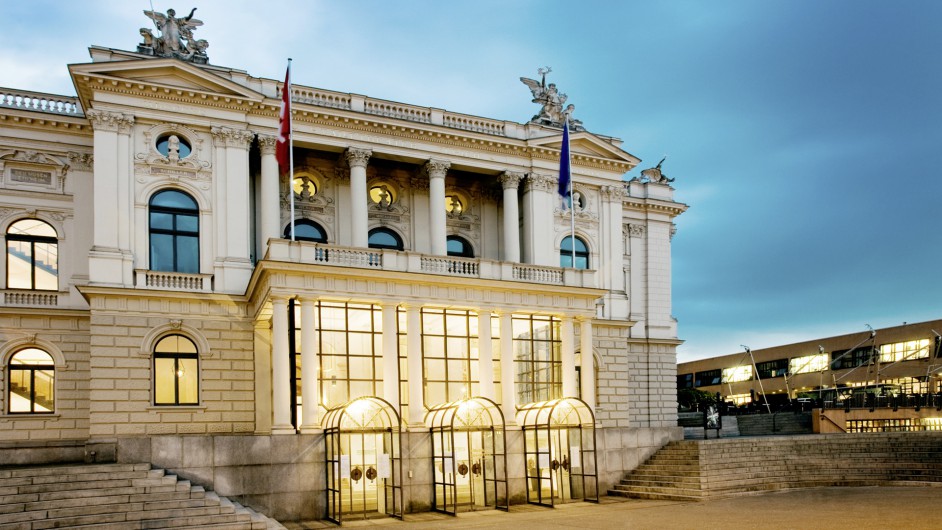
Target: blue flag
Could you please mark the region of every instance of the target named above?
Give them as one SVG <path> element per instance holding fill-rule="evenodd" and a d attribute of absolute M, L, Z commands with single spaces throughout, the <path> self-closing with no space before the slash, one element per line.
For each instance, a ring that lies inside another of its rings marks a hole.
<path fill-rule="evenodd" d="M 561 149 L 559 174 L 558 189 L 559 194 L 564 198 L 570 197 L 571 177 L 571 168 L 569 138 L 568 118 L 564 124 L 562 145 Z"/>

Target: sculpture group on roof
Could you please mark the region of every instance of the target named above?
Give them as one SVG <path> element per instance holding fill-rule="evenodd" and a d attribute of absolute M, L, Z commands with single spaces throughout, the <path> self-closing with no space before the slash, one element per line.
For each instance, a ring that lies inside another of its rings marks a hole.
<path fill-rule="evenodd" d="M 140 53 L 162 57 L 170 57 L 201 64 L 205 64 L 209 61 L 205 51 L 209 45 L 205 39 L 196 39 L 193 34 L 196 28 L 204 24 L 201 20 L 192 18 L 197 8 L 193 8 L 188 16 L 177 18 L 175 9 L 168 9 L 166 15 L 158 12 L 145 10 L 144 14 L 152 20 L 160 35 L 156 36 L 150 28 L 141 28 L 140 33 L 143 38 L 143 42 L 137 46 Z"/>
<path fill-rule="evenodd" d="M 583 131 L 582 122 L 571 117 L 572 113 L 575 109 L 574 105 L 570 104 L 564 108 L 568 95 L 559 92 L 554 83 L 546 84 L 546 74 L 551 73 L 552 69 L 548 67 L 538 69 L 538 73 L 541 77 L 540 81 L 524 77 L 519 78 L 530 89 L 533 96 L 532 102 L 542 105 L 540 112 L 531 119 L 530 123 L 561 127 L 568 118 L 571 129 Z"/>

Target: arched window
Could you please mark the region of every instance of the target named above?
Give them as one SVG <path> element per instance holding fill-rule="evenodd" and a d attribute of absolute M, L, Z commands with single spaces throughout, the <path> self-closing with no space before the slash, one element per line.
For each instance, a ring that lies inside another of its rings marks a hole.
<path fill-rule="evenodd" d="M 474 258 L 473 248 L 470 243 L 460 236 L 447 236 L 447 255 L 450 256 Z"/>
<path fill-rule="evenodd" d="M 150 201 L 149 217 L 150 225 L 150 269 L 156 271 L 164 271 L 188 273 L 199 273 L 199 211 L 196 201 L 185 193 L 175 190 L 165 190 L 155 194 Z"/>
<path fill-rule="evenodd" d="M 318 223 L 305 219 L 300 219 L 295 221 L 295 240 L 300 241 L 306 241 L 322 243 L 327 243 L 327 238 L 324 230 Z M 291 225 L 285 226 L 284 239 L 290 239 L 291 233 Z"/>
<path fill-rule="evenodd" d="M 560 247 L 560 267 L 566 268 L 589 269 L 589 257 L 588 248 L 585 242 L 579 237 L 575 237 L 575 265 L 573 265 L 573 255 L 572 236 L 567 236 L 562 241 Z"/>
<path fill-rule="evenodd" d="M 368 244 L 369 248 L 398 250 L 403 250 L 403 243 L 401 237 L 392 230 L 385 228 L 376 228 L 369 231 L 368 238 Z"/>
<path fill-rule="evenodd" d="M 6 234 L 7 248 L 7 288 L 15 289 L 58 290 L 58 264 L 57 235 L 52 226 L 38 219 L 23 219 L 11 224 Z"/>
<path fill-rule="evenodd" d="M 8 410 L 9 414 L 26 413 L 53 413 L 55 400 L 55 368 L 53 358 L 46 352 L 37 348 L 26 348 L 15 353 L 10 359 L 7 394 Z"/>
<path fill-rule="evenodd" d="M 159 340 L 154 348 L 153 362 L 154 378 L 154 405 L 199 405 L 199 377 L 198 354 L 195 344 L 189 339 L 181 335 L 167 335 Z"/>

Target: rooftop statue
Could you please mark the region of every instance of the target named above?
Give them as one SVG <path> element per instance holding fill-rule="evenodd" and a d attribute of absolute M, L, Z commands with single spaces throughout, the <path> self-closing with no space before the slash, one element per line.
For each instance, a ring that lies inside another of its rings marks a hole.
<path fill-rule="evenodd" d="M 548 66 L 537 70 L 541 77 L 540 81 L 524 77 L 519 78 L 531 91 L 533 98 L 532 102 L 543 105 L 541 111 L 531 119 L 530 123 L 562 127 L 567 117 L 572 128 L 578 130 L 584 130 L 581 121 L 573 119 L 571 115 L 575 108 L 573 104 L 563 107 L 568 99 L 567 95 L 559 92 L 554 83 L 546 84 L 546 74 L 551 73 L 552 69 Z"/>
<path fill-rule="evenodd" d="M 657 165 L 656 167 L 647 169 L 641 171 L 641 179 L 634 178 L 640 180 L 645 179 L 649 182 L 653 183 L 666 184 L 674 182 L 674 179 L 669 179 L 666 175 L 662 173 L 661 168 L 662 163 L 667 159 L 666 155 Z"/>
<path fill-rule="evenodd" d="M 168 9 L 166 15 L 158 12 L 145 10 L 144 14 L 153 21 L 155 26 L 160 32 L 160 36 L 155 36 L 150 28 L 141 28 L 140 33 L 144 41 L 138 45 L 138 52 L 161 57 L 170 57 L 201 64 L 207 64 L 208 58 L 205 51 L 209 44 L 205 39 L 195 39 L 192 32 L 204 23 L 192 17 L 197 8 L 193 8 L 189 15 L 177 19 L 175 9 Z"/>

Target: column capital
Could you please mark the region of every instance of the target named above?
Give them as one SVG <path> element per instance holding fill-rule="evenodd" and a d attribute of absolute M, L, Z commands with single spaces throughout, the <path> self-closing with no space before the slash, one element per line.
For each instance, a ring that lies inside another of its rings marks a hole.
<path fill-rule="evenodd" d="M 504 190 L 509 189 L 516 189 L 519 187 L 519 183 L 522 181 L 526 174 L 519 172 L 507 171 L 498 176 Z"/>
<path fill-rule="evenodd" d="M 236 129 L 228 127 L 211 127 L 211 133 L 217 145 L 221 146 L 247 149 L 251 142 L 255 136 L 254 132 L 244 129 Z"/>
<path fill-rule="evenodd" d="M 269 296 L 271 303 L 273 304 L 277 303 L 282 304 L 287 304 L 289 298 L 287 295 L 273 294 Z"/>
<path fill-rule="evenodd" d="M 644 236 L 645 232 L 645 225 L 629 223 L 624 226 L 626 230 L 631 238 L 639 238 Z"/>
<path fill-rule="evenodd" d="M 530 173 L 526 179 L 525 186 L 525 191 L 532 191 L 536 190 L 545 191 L 554 191 L 558 186 L 558 179 L 552 176 L 533 173 Z"/>
<path fill-rule="evenodd" d="M 433 178 L 444 178 L 450 166 L 450 162 L 438 159 L 429 159 L 424 166 L 424 170 L 430 179 Z"/>
<path fill-rule="evenodd" d="M 258 140 L 260 149 L 262 155 L 274 155 L 277 141 L 277 137 L 272 135 L 264 135 L 260 134 L 257 136 Z"/>
<path fill-rule="evenodd" d="M 357 167 L 366 168 L 369 160 L 372 155 L 372 149 L 366 149 L 349 147 L 344 153 L 344 157 L 348 163 L 351 169 Z"/>
<path fill-rule="evenodd" d="M 600 190 L 602 196 L 604 200 L 621 202 L 625 198 L 627 194 L 627 189 L 623 186 L 603 186 Z"/>
<path fill-rule="evenodd" d="M 91 109 L 86 112 L 86 116 L 90 121 L 93 129 L 112 132 L 129 133 L 135 121 L 134 115 L 128 114 Z"/>
<path fill-rule="evenodd" d="M 301 306 L 306 306 L 316 304 L 318 300 L 316 297 L 306 296 L 298 296 L 297 299 Z"/>

